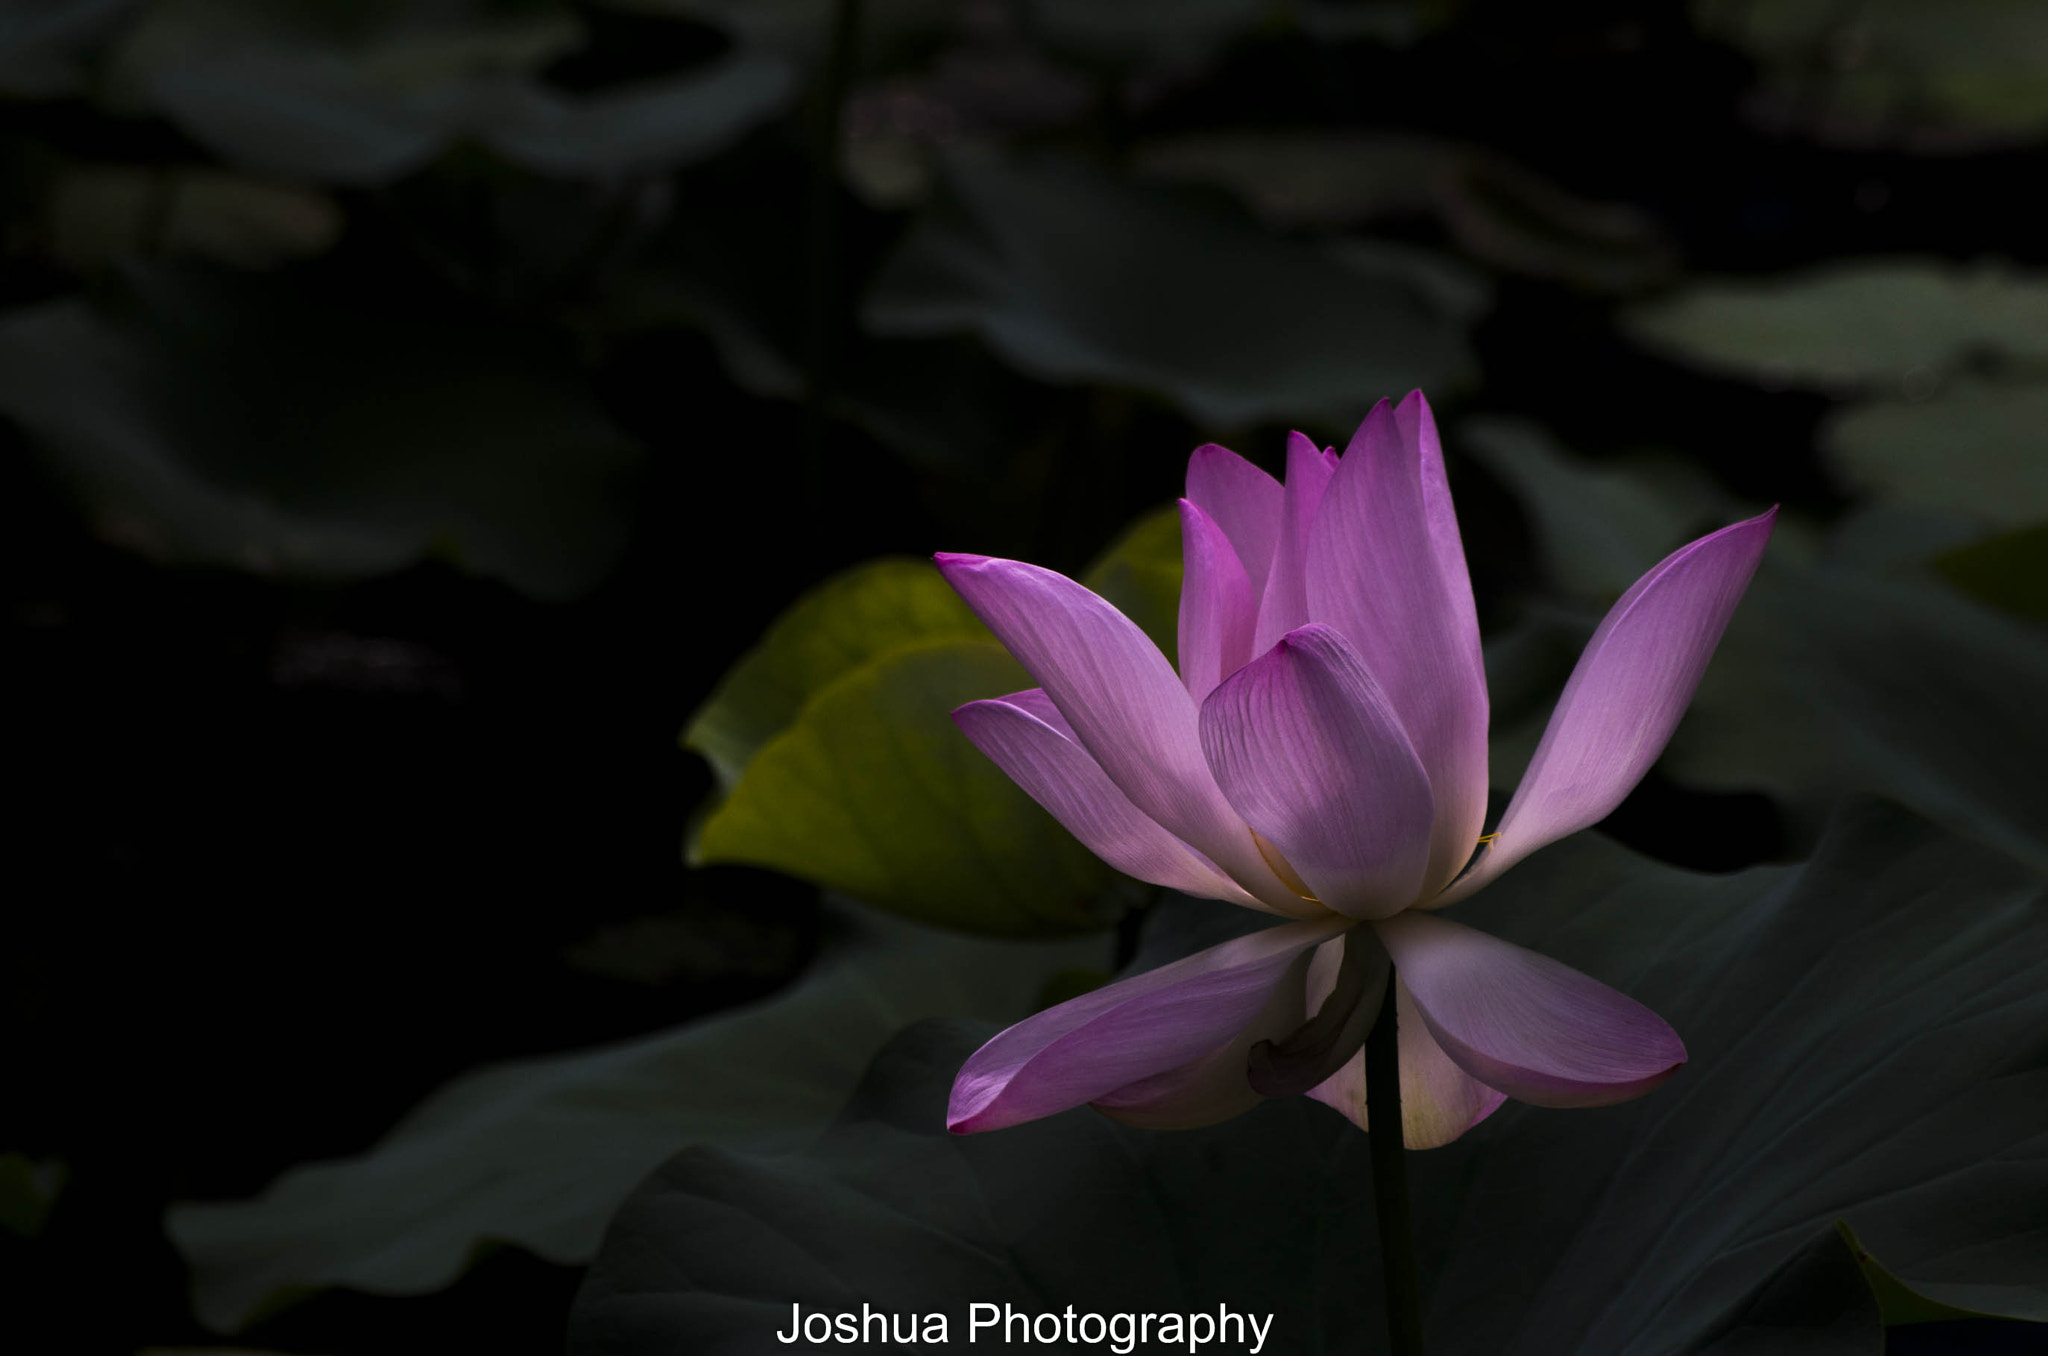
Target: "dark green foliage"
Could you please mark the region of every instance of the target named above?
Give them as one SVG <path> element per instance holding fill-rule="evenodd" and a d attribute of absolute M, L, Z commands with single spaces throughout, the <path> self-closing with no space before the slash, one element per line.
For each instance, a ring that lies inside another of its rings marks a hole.
<path fill-rule="evenodd" d="M 1612 981 L 1665 1014 L 1688 1042 L 1690 1066 L 1652 1097 L 1591 1113 L 1508 1106 L 1454 1145 L 1409 1159 L 1431 1350 L 1445 1353 L 1878 1352 L 1878 1307 L 1832 1223 L 1843 1217 L 1895 1275 L 1930 1298 L 1969 1293 L 1978 1311 L 2048 1320 L 2048 1258 L 2037 1225 L 2047 1204 L 2048 1049 L 2038 969 L 2048 958 L 2048 901 L 2037 878 L 1892 808 L 1872 803 L 1843 814 L 1811 864 L 1715 878 L 1687 875 L 1587 837 L 1550 848 L 1456 911 L 1462 918 Z M 986 1029 L 925 1025 L 886 1050 L 837 1126 L 811 1152 L 789 1159 L 694 1149 L 671 1161 L 622 1210 L 580 1298 L 573 1352 L 770 1351 L 788 1306 L 952 1312 L 960 1349 L 970 1299 L 1052 1310 L 1163 1312 L 1206 1304 L 1277 1313 L 1280 1352 L 1352 1350 L 1377 1330 L 1366 1139 L 1318 1103 L 1288 1099 L 1208 1131 L 1130 1132 L 1085 1109 L 1000 1133 L 956 1138 L 942 1128 L 951 1074 Z"/>

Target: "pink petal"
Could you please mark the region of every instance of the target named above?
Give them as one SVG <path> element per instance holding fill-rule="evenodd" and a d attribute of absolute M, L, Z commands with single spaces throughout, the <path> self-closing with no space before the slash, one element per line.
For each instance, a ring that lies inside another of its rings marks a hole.
<path fill-rule="evenodd" d="M 1350 640 L 1383 688 L 1427 773 L 1437 808 L 1425 881 L 1434 892 L 1466 865 L 1483 824 L 1486 805 L 1487 694 L 1475 608 L 1433 418 L 1420 393 L 1413 393 L 1396 410 L 1383 400 L 1358 429 L 1325 495 L 1308 545 L 1306 570 L 1309 615 L 1336 628 Z"/>
<path fill-rule="evenodd" d="M 1583 652 L 1488 851 L 1442 902 L 1464 897 L 1532 851 L 1604 818 L 1627 796 L 1659 755 L 1690 701 L 1711 656 L 1762 555 L 1774 522 L 1776 509 L 1689 543 L 1648 572 L 1614 605 Z"/>
<path fill-rule="evenodd" d="M 1255 599 L 1263 593 L 1282 520 L 1283 488 L 1271 475 L 1217 444 L 1205 444 L 1191 455 L 1186 478 L 1186 498 L 1202 509 L 1226 534 L 1243 564 Z"/>
<path fill-rule="evenodd" d="M 1506 1098 L 1502 1093 L 1473 1078 L 1453 1062 L 1431 1034 L 1405 985 L 1397 980 L 1396 1013 L 1404 1146 L 1409 1149 L 1430 1149 L 1450 1143 L 1496 1110 Z M 1362 1129 L 1370 1130 L 1365 1081 L 1365 1051 L 1361 1048 L 1342 1068 L 1307 1094 L 1341 1112 Z"/>
<path fill-rule="evenodd" d="M 1638 1097 L 1669 1078 L 1687 1059 L 1681 1040 L 1659 1016 L 1634 1000 L 1557 961 L 1432 914 L 1412 911 L 1374 924 L 1429 1031 L 1451 1060 L 1474 1078 L 1519 1100 L 1550 1107 L 1601 1106 Z"/>
<path fill-rule="evenodd" d="M 1072 738 L 1066 723 L 1040 689 L 1007 697 L 968 703 L 952 712 L 955 723 L 979 749 L 1089 849 L 1115 869 L 1141 880 L 1195 895 L 1263 908 L 1208 860 L 1139 811 L 1110 780 L 1086 749 Z"/>
<path fill-rule="evenodd" d="M 1349 643 L 1328 626 L 1306 625 L 1218 687 L 1201 709 L 1201 744 L 1224 795 L 1254 831 L 1273 844 L 1322 904 L 1355 918 L 1383 918 L 1416 902 L 1428 858 L 1432 810 L 1428 781 L 1386 698 Z"/>
<path fill-rule="evenodd" d="M 1348 920 L 1328 914 L 1321 919 L 1284 924 L 1226 942 L 1176 962 L 1099 989 L 1031 1017 L 996 1036 L 966 1061 L 956 1078 L 948 1111 L 948 1128 L 958 1134 L 995 1129 L 1057 1113 L 1199 1060 L 1231 1042 L 1265 1010 L 1275 988 L 1312 948 L 1351 925 Z"/>
<path fill-rule="evenodd" d="M 1170 663 L 1135 624 L 1087 588 L 1054 572 L 1021 562 L 941 553 L 934 558 L 944 576 L 1040 685 L 1071 727 L 1074 737 L 1138 810 L 1207 857 L 1258 898 L 1278 910 L 1304 916 L 1309 911 L 1263 860 L 1248 829 L 1223 797 L 1201 753 L 1196 707 Z"/>
<path fill-rule="evenodd" d="M 1113 1120 L 1142 1129 L 1188 1129 L 1213 1124 L 1250 1110 L 1267 1097 L 1251 1081 L 1249 1063 L 1253 1047 L 1285 1036 L 1304 1022 L 1304 978 L 1314 951 L 1305 951 L 1297 955 L 1275 983 L 1263 1007 L 1244 1028 L 1219 1048 L 1186 1064 L 1140 1080 L 1091 1100 L 1091 1105 Z"/>
<path fill-rule="evenodd" d="M 1311 620 L 1303 568 L 1313 526 L 1326 488 L 1335 474 L 1335 461 L 1317 450 L 1312 442 L 1299 433 L 1289 434 L 1283 509 L 1272 565 L 1262 593 L 1252 652 L 1256 655 L 1265 653 L 1284 635 Z"/>
<path fill-rule="evenodd" d="M 1243 666 L 1249 660 L 1257 604 L 1244 568 L 1222 529 L 1200 507 L 1185 499 L 1180 501 L 1184 563 L 1184 575 L 1180 599 L 1178 647 L 1181 676 L 1191 698 L 1199 704 L 1222 679 Z"/>

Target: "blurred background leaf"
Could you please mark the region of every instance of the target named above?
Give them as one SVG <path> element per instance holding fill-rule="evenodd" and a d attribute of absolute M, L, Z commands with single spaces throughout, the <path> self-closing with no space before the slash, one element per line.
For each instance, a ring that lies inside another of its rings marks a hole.
<path fill-rule="evenodd" d="M 1100 898 L 1112 874 L 957 732 L 948 713 L 962 703 L 1032 686 L 1026 673 L 992 640 L 941 641 L 892 650 L 817 691 L 791 724 L 762 747 L 737 785 L 711 813 L 695 840 L 694 863 L 738 862 L 786 871 L 906 916 L 975 932 L 1014 936 L 1096 930 L 1113 920 L 1115 909 Z"/>
<path fill-rule="evenodd" d="M 392 183 L 461 141 L 474 140 L 529 168 L 566 177 L 607 176 L 682 163 L 719 148 L 780 107 L 792 91 L 793 73 L 780 57 L 744 49 L 697 68 L 577 96 L 536 79 L 542 67 L 580 46 L 585 30 L 570 6 L 495 0 L 420 5 L 384 0 L 348 7 L 317 0 L 159 0 L 110 58 L 109 97 L 119 109 L 162 113 L 225 160 L 261 173 L 356 185 Z"/>
<path fill-rule="evenodd" d="M 17 1152 L 0 1153 L 0 1227 L 24 1238 L 33 1237 L 41 1231 L 65 1183 L 68 1174 L 64 1162 L 54 1159 L 34 1159 Z"/>
<path fill-rule="evenodd" d="M 194 1307 L 208 1327 L 229 1333 L 317 1288 L 345 1286 L 380 1294 L 419 1294 L 445 1287 L 487 1246 L 510 1243 L 563 1264 L 587 1261 L 612 1210 L 643 1175 L 683 1144 L 742 1144 L 759 1149 L 798 1148 L 826 1126 L 880 1046 L 902 1026 L 928 1016 L 953 1015 L 1003 1021 L 1027 1015 L 1049 976 L 1100 957 L 1100 941 L 1011 945 L 957 938 L 866 914 L 840 912 L 837 937 L 795 985 L 762 1002 L 622 1044 L 473 1071 L 434 1093 L 365 1155 L 295 1168 L 250 1202 L 174 1206 L 167 1227 L 193 1271 Z"/>
<path fill-rule="evenodd" d="M 1859 491 L 1962 516 L 1988 529 L 2014 529 L 2048 521 L 2048 383 L 2018 384 L 1960 377 L 1920 400 L 1877 400 L 1853 406 L 1830 419 L 1821 432 L 1821 446 L 1845 484 Z"/>
<path fill-rule="evenodd" d="M 809 700 L 839 678 L 896 649 L 951 639 L 992 640 L 992 636 L 927 561 L 884 559 L 849 570 L 811 589 L 776 620 L 764 637 L 721 680 L 712 697 L 692 717 L 682 742 L 708 759 L 726 792 L 738 783 L 756 752 L 793 723 Z"/>
<path fill-rule="evenodd" d="M 1690 361 L 1768 382 L 1817 386 L 1821 389 L 1899 391 L 1924 398 L 1944 376 L 1970 361 L 1990 358 L 2037 367 L 2048 360 L 2048 279 L 1995 266 L 1959 268 L 1921 259 L 1838 264 L 1791 278 L 1724 280 L 1696 283 L 1671 297 L 1638 305 L 1626 314 L 1626 325 L 1636 336 Z"/>
<path fill-rule="evenodd" d="M 137 5 L 140 0 L 21 0 L 0 17 L 0 92 L 12 97 L 44 99 L 77 93 L 86 83 L 86 65 L 91 53 Z"/>
<path fill-rule="evenodd" d="M 1857 145 L 1896 143 L 1927 150 L 1952 150 L 2039 136 L 2048 129 L 2048 55 L 2048 16 L 2022 0 L 1962 0 L 1933 9 L 1909 0 L 1861 0 L 1845 5 L 1823 0 L 1787 0 L 1762 6 L 1741 0 L 1693 0 L 1693 11 L 1704 33 L 1738 44 L 1763 65 L 1767 76 L 1757 114 L 1775 125 L 1797 125 L 1828 140 Z"/>
<path fill-rule="evenodd" d="M 263 573 L 331 580 L 394 571 L 431 552 L 548 598 L 588 589 L 623 549 L 627 489 L 638 449 L 596 406 L 556 336 L 499 327 L 450 307 L 435 311 L 305 277 L 274 280 L 158 268 L 133 272 L 102 304 L 72 298 L 13 313 L 0 323 L 0 407 L 20 423 L 108 538 L 165 562 L 236 565 Z"/>
<path fill-rule="evenodd" d="M 1504 270 L 1551 278 L 1600 291 L 1632 292 L 1666 279 L 1677 267 L 1673 248 L 1652 218 L 1624 204 L 1591 202 L 1576 197 L 1527 169 L 1475 145 L 1398 133 L 1305 131 L 1243 131 L 1196 133 L 1149 143 L 1138 151 L 1137 168 L 1152 177 L 1212 184 L 1232 190 L 1262 219 L 1281 228 L 1338 228 L 1430 215 L 1474 258 Z"/>
<path fill-rule="evenodd" d="M 1270 417 L 1343 421 L 1363 413 L 1358 392 L 1452 388 L 1469 378 L 1472 358 L 1460 321 L 1434 289 L 1401 265 L 1354 271 L 1316 250 L 1267 237 L 1243 222 L 1192 200 L 1120 182 L 1075 163 L 962 156 L 947 165 L 948 200 L 926 214 L 878 280 L 864 316 L 877 334 L 918 336 L 973 331 L 1023 370 L 1044 380 L 1104 382 L 1159 390 L 1198 420 L 1227 427 Z"/>
<path fill-rule="evenodd" d="M 1020 691 L 1033 683 L 928 563 L 882 560 L 845 572 L 803 596 L 726 676 L 684 733 L 684 743 L 711 761 L 722 793 L 691 837 L 693 863 L 737 862 L 781 870 L 906 916 L 978 933 L 1027 936 L 1093 930 L 1113 921 L 1136 886 L 1112 887 L 1116 875 L 1081 847 L 956 730 L 949 713 L 967 701 Z M 1152 632 L 1171 656 L 1180 582 L 1178 511 L 1167 509 L 1139 521 L 1082 578 Z"/>

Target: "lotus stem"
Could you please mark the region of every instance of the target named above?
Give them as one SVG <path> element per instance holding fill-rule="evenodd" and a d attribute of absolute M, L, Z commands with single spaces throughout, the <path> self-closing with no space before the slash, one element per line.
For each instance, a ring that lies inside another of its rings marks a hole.
<path fill-rule="evenodd" d="M 1396 1008 L 1396 976 L 1390 968 L 1382 1006 L 1367 1038 L 1365 1056 L 1370 1151 L 1383 1273 L 1389 1341 L 1393 1356 L 1422 1356 L 1423 1350 L 1419 1273 L 1414 1250 L 1404 1145 Z"/>

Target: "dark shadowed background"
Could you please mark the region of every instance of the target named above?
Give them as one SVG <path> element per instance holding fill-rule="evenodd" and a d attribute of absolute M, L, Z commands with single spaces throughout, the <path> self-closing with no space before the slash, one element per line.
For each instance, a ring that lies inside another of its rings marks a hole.
<path fill-rule="evenodd" d="M 2048 194 L 2048 10 L 1985 0 L 1514 4 L 1451 0 L 412 0 L 8 0 L 0 20 L 0 579 L 7 649 L 6 1055 L 0 1346 L 101 1352 L 212 1346 L 164 1219 L 173 1202 L 248 1199 L 293 1165 L 361 1153 L 434 1089 L 477 1065 L 623 1040 L 762 997 L 800 975 L 830 929 L 815 883 L 743 862 L 687 868 L 680 847 L 715 778 L 677 733 L 786 605 L 833 572 L 875 556 L 961 549 L 1081 572 L 1138 516 L 1172 500 L 1189 450 L 1214 439 L 1276 469 L 1290 427 L 1339 445 L 1371 401 L 1423 387 L 1439 414 L 1486 634 L 1538 636 L 1562 604 L 1611 600 L 1604 532 L 1660 550 L 1751 505 L 1784 504 L 1788 552 L 1914 579 L 2036 642 L 2048 609 Z M 235 1343 L 311 1355 L 557 1351 L 580 1269 L 484 1239 L 461 1279 L 409 1296 L 330 1288 L 256 1321 Z M 1904 793 L 1878 775 L 1802 778 L 1698 738 L 1614 814 L 1608 833 L 1665 861 L 1713 873 L 1804 855 L 1818 824 L 1809 785 Z M 2043 870 L 2039 792 L 1983 836 Z M 1909 1350 L 2022 1350 L 1987 1328 Z M 1935 795 L 1916 808 L 1950 825 L 1971 812 Z"/>

